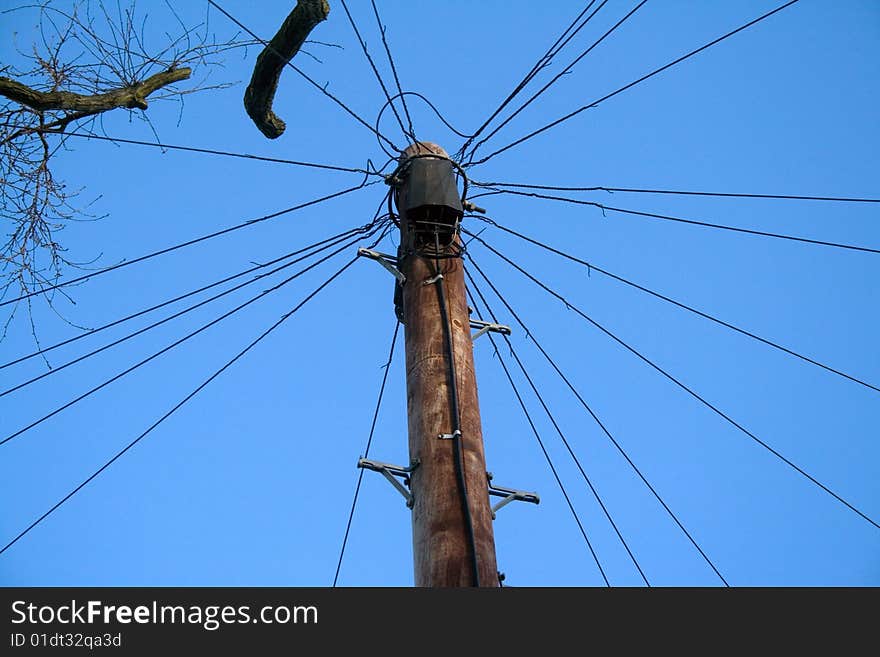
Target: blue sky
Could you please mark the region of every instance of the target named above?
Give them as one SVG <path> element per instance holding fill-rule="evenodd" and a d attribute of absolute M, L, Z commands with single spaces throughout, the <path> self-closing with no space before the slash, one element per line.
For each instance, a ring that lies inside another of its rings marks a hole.
<path fill-rule="evenodd" d="M 374 263 L 362 260 L 0 557 L 2 585 L 243 585 L 328 586 L 333 576 L 394 322 L 391 277 Z M 875 111 L 880 81 L 880 7 L 874 2 L 806 0 L 469 171 L 476 181 L 879 198 L 880 151 Z M 880 585 L 880 532 L 476 243 L 471 253 L 731 585 Z M 480 202 L 498 222 L 874 385 L 880 385 L 878 255 L 637 217 L 531 198 L 492 195 Z M 868 516 L 879 522 L 880 395 L 493 229 L 480 236 Z M 359 184 L 359 175 L 127 145 L 71 140 L 72 149 L 55 157 L 56 172 L 108 218 L 69 226 L 61 235 L 72 256 L 109 265 Z M 0 542 L 6 543 L 166 412 L 354 255 L 353 248 L 0 448 Z M 477 128 L 584 6 L 577 2 L 407 2 L 378 2 L 403 87 L 426 95 L 463 133 Z M 474 345 L 488 466 L 499 484 L 540 493 L 541 505 L 511 504 L 499 513 L 495 526 L 499 566 L 512 586 L 598 586 L 604 583 L 485 337 Z M 76 305 L 57 299 L 58 310 L 75 324 L 94 327 L 371 220 L 385 189 L 375 186 L 108 274 L 69 290 Z M 282 77 L 274 108 L 290 127 L 278 141 L 268 141 L 250 124 L 240 100 L 258 49 L 229 52 L 215 78 L 237 82 L 231 88 L 189 96 L 178 123 L 178 107 L 157 103 L 147 111 L 162 142 L 355 167 L 386 161 L 374 135 L 288 70 Z M 486 145 L 483 156 L 778 6 L 767 1 L 697 2 L 652 0 Z M 513 343 L 652 585 L 713 587 L 721 582 L 496 300 L 489 298 L 501 321 L 514 327 Z M 606 205 L 880 249 L 877 205 L 606 193 L 580 196 Z M 0 399 L 0 426 L 6 436 L 282 279 L 267 279 Z M 410 520 L 402 499 L 378 474 L 366 473 L 339 581 L 344 586 L 410 586 L 412 579 Z M 372 124 L 384 100 L 337 1 L 312 37 L 344 48 L 313 45 L 295 62 Z M 612 586 L 638 586 L 643 582 L 527 385 L 502 350 Z M 401 465 L 407 462 L 404 373 L 397 350 L 370 456 Z M 527 90 L 536 90 L 636 4 L 611 0 Z M 228 0 L 221 5 L 261 36 L 270 37 L 293 2 Z M 173 312 L 167 309 L 56 350 L 50 362 L 60 364 Z M 410 103 L 417 134 L 455 151 L 462 142 L 418 101 Z M 33 39 L 33 15 L 5 14 L 0 59 Z M 3 363 L 35 350 L 27 316 L 19 312 L 0 348 Z M 391 82 L 368 1 L 348 3 L 387 82 Z M 119 110 L 103 120 L 107 136 L 153 140 L 149 126 Z M 38 303 L 34 315 L 42 345 L 53 344 L 78 332 Z M 0 371 L 4 390 L 46 370 L 34 359 Z M 159 29 L 175 29 L 163 3 L 140 2 Z M 208 7 L 194 1 L 179 10 L 188 23 L 204 19 Z M 222 39 L 237 29 L 212 9 L 210 27 Z M 400 145 L 404 138 L 387 112 L 380 129 Z"/>

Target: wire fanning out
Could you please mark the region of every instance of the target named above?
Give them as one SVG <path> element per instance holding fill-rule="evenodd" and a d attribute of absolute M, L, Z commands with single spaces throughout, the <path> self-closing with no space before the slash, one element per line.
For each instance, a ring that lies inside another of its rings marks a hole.
<path fill-rule="evenodd" d="M 63 132 L 65 136 L 81 137 L 86 139 L 107 141 L 112 143 L 148 146 L 165 150 L 172 150 L 229 157 L 265 162 L 284 164 L 341 172 L 356 173 L 368 176 L 382 176 L 381 172 L 364 169 L 339 166 L 263 156 L 244 153 L 238 153 L 213 149 L 201 148 L 120 138 L 102 135 L 70 132 Z"/>
<path fill-rule="evenodd" d="M 503 231 L 587 268 L 588 272 L 595 271 L 624 284 L 639 290 L 729 329 L 753 339 L 787 354 L 872 390 L 880 393 L 880 388 L 874 385 L 850 375 L 753 333 L 646 287 L 622 277 L 585 260 L 576 257 L 504 226 L 489 218 L 480 215 L 480 219 Z M 487 248 L 493 250 L 491 246 L 468 231 L 464 231 L 472 236 L 471 240 L 478 240 Z"/>
<path fill-rule="evenodd" d="M 642 0 L 638 4 L 586 49 L 579 54 L 572 62 L 534 94 L 523 104 L 500 124 L 488 135 L 473 147 L 468 157 L 468 162 L 472 162 L 479 147 L 487 142 L 505 126 L 541 96 L 560 79 L 566 75 L 585 57 L 621 26 L 645 4 L 648 0 Z M 596 10 L 593 15 L 599 11 L 605 3 L 603 2 Z"/>
<path fill-rule="evenodd" d="M 0 392 L 0 397 L 4 396 L 61 371 L 92 356 L 96 355 L 135 337 L 224 297 L 311 257 L 329 249 L 354 236 L 359 239 L 360 235 L 367 233 L 374 227 L 369 225 L 362 228 L 351 231 L 345 236 L 320 246 L 307 249 L 312 251 L 293 260 L 236 285 L 215 295 L 189 306 L 171 315 L 126 335 L 105 345 L 23 382 Z M 260 265 L 247 271 L 263 268 L 267 265 Z M 36 353 L 45 353 L 45 349 Z M 86 337 L 87 333 L 78 337 Z M 327 240 L 322 240 L 321 244 Z"/>
<path fill-rule="evenodd" d="M 513 195 L 594 207 L 605 212 L 614 212 L 629 215 L 656 219 L 758 236 L 842 249 L 869 253 L 880 254 L 880 249 L 806 238 L 802 237 L 743 228 L 667 215 L 640 211 L 610 206 L 596 202 L 559 196 L 542 194 L 534 192 L 524 192 L 512 190 L 493 189 L 494 192 Z"/>
<path fill-rule="evenodd" d="M 340 269 L 326 280 L 292 309 L 284 315 L 215 372 L 138 436 L 123 448 L 65 496 L 0 549 L 0 556 L 82 489 L 86 486 L 149 434 L 206 387 L 215 379 L 269 335 L 358 260 L 356 255 Z"/>
<path fill-rule="evenodd" d="M 474 141 L 505 108 L 511 102 L 516 98 L 543 68 L 547 67 L 551 64 L 553 59 L 608 1 L 603 1 L 593 14 L 578 25 L 578 23 L 594 4 L 596 0 L 591 0 L 538 61 L 508 96 L 468 139 L 459 150 L 456 156 L 456 160 L 463 160 L 468 149 Z M 488 137 L 480 142 L 485 142 Z M 475 152 L 479 145 L 474 148 Z"/>
<path fill-rule="evenodd" d="M 393 359 L 400 326 L 400 322 L 396 322 L 387 359 L 383 367 L 384 370 L 372 419 L 364 451 L 363 458 L 368 458 L 386 386 L 388 375 Z M 365 469 L 359 468 L 358 476 L 352 503 L 341 546 L 333 581 L 332 587 L 336 587 L 340 573 L 351 527 L 356 509 Z"/>
<path fill-rule="evenodd" d="M 348 237 L 357 233 L 359 229 L 352 229 L 333 236 L 266 262 L 254 266 L 204 286 L 195 289 L 131 314 L 38 350 L 0 365 L 1 370 L 39 356 L 43 356 L 56 349 L 67 345 L 149 313 L 211 289 L 256 271 L 263 269 L 340 238 Z"/>
<path fill-rule="evenodd" d="M 214 319 L 142 360 L 71 400 L 23 428 L 0 440 L 0 445 L 5 444 L 29 430 L 35 427 L 66 409 L 151 361 L 241 310 L 269 294 L 280 289 L 295 279 L 326 261 L 357 242 L 356 238 L 354 241 L 345 244 L 331 253 L 280 282 Z M 368 236 L 373 234 L 380 227 L 376 227 Z M 380 238 L 384 236 L 384 230 Z"/>
<path fill-rule="evenodd" d="M 610 587 L 610 582 L 579 516 L 548 452 L 533 420 L 502 356 L 494 337 L 491 333 L 486 333 L 498 357 L 498 361 L 501 366 L 528 423 L 556 481 L 589 551 L 597 567 L 606 587 Z M 479 314 L 479 306 L 469 291 L 470 302 Z"/>
<path fill-rule="evenodd" d="M 846 507 L 861 517 L 876 528 L 880 529 L 880 524 L 794 463 L 710 402 L 627 343 L 593 319 L 566 299 L 509 258 L 493 250 L 499 257 L 544 290 L 564 303 L 567 308 L 573 311 L 620 345 L 682 389 L 698 401 L 787 465 Z"/>
<path fill-rule="evenodd" d="M 688 539 L 703 559 L 726 587 L 730 585 L 702 548 L 644 475 L 592 408 L 573 385 L 554 360 L 547 352 L 538 340 L 535 335 L 483 271 L 469 254 L 470 260 L 476 270 L 497 296 L 529 337 L 531 341 L 544 357 L 614 446 Z"/>
<path fill-rule="evenodd" d="M 348 194 L 381 181 L 365 182 L 358 185 L 294 206 L 272 213 L 205 235 L 129 260 L 68 280 L 33 291 L 15 298 L 0 302 L 0 306 L 16 303 L 34 296 L 79 283 L 124 267 L 143 262 L 159 256 L 233 232 L 287 214 Z"/>
<path fill-rule="evenodd" d="M 521 360 L 508 336 L 503 336 L 511 355 L 522 373 L 569 454 L 617 536 L 646 586 L 651 586 L 642 568 L 622 534 L 590 478 L 587 474 L 565 435 L 527 370 Z M 488 302 L 473 278 L 468 273 L 468 277 L 477 294 L 482 301 L 493 321 L 497 323 L 497 318 Z M 470 262 L 476 267 L 473 257 L 469 255 Z M 496 288 L 493 287 L 497 295 L 501 298 Z"/>
<path fill-rule="evenodd" d="M 694 56 L 699 53 L 756 24 L 757 24 L 796 3 L 799 0 L 791 0 L 784 4 L 694 50 L 606 95 L 591 103 L 583 106 L 506 145 L 477 161 L 468 164 L 473 165 L 483 164 L 498 155 L 570 119 L 588 109 L 596 107 L 603 102 Z"/>

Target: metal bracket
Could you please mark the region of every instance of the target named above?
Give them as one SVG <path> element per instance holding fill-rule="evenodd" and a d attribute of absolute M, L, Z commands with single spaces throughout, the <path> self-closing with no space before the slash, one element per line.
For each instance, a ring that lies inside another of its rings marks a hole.
<path fill-rule="evenodd" d="M 357 467 L 380 473 L 402 494 L 406 501 L 406 507 L 412 509 L 414 501 L 412 493 L 407 488 L 410 483 L 410 479 L 409 475 L 420 465 L 418 460 L 414 461 L 408 468 L 404 467 L 363 458 L 359 458 Z M 395 477 L 399 477 L 403 479 L 402 485 Z"/>
<path fill-rule="evenodd" d="M 446 440 L 451 440 L 457 438 L 461 438 L 462 435 L 460 430 L 456 430 L 451 433 L 447 434 L 439 434 L 437 439 Z"/>
<path fill-rule="evenodd" d="M 376 261 L 387 270 L 398 280 L 401 285 L 405 284 L 406 280 L 405 276 L 397 267 L 397 258 L 393 256 L 361 247 L 358 250 L 357 255 Z"/>
<path fill-rule="evenodd" d="M 471 328 L 479 329 L 472 337 L 472 341 L 474 341 L 482 335 L 488 332 L 493 332 L 508 336 L 511 335 L 511 330 L 508 326 L 495 323 L 487 322 L 471 319 L 470 324 Z"/>
<path fill-rule="evenodd" d="M 491 508 L 493 520 L 495 519 L 497 512 L 512 501 L 521 501 L 531 503 L 536 505 L 540 503 L 540 499 L 537 493 L 517 490 L 503 487 L 492 484 L 493 473 L 487 473 L 488 485 L 488 491 L 490 496 L 500 497 L 504 498 Z"/>
<path fill-rule="evenodd" d="M 425 286 L 430 285 L 436 283 L 444 278 L 442 274 L 443 273 L 439 273 L 434 276 L 422 282 L 422 285 Z"/>

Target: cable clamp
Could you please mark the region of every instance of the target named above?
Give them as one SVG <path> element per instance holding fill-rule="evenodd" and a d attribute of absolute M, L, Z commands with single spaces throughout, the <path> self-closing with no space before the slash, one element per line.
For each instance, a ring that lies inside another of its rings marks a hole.
<path fill-rule="evenodd" d="M 482 335 L 489 332 L 492 332 L 507 336 L 511 335 L 511 330 L 509 326 L 494 323 L 471 319 L 470 322 L 470 327 L 478 330 L 472 337 L 472 341 L 474 341 Z"/>
<path fill-rule="evenodd" d="M 540 499 L 537 493 L 517 490 L 499 486 L 492 484 L 493 477 L 492 473 L 487 473 L 488 487 L 489 496 L 502 497 L 503 499 L 491 508 L 493 519 L 495 519 L 498 511 L 512 501 L 520 501 L 535 504 L 540 504 Z"/>
<path fill-rule="evenodd" d="M 422 285 L 425 286 L 433 284 L 438 282 L 444 278 L 442 274 L 438 273 L 433 277 L 424 281 L 423 281 Z"/>
<path fill-rule="evenodd" d="M 461 438 L 462 434 L 460 430 L 457 429 L 451 433 L 447 434 L 439 434 L 437 439 L 446 440 L 451 440 L 457 438 Z"/>
<path fill-rule="evenodd" d="M 408 468 L 363 458 L 359 458 L 357 467 L 380 473 L 402 494 L 406 501 L 406 507 L 412 509 L 414 502 L 413 494 L 407 489 L 410 485 L 410 475 L 419 465 L 419 460 L 414 460 Z M 396 477 L 401 478 L 403 483 L 399 482 Z"/>
<path fill-rule="evenodd" d="M 382 253 L 362 247 L 358 249 L 357 256 L 364 257 L 376 261 L 387 270 L 398 280 L 401 285 L 405 285 L 406 277 L 397 267 L 398 259 L 391 255 Z"/>
<path fill-rule="evenodd" d="M 486 209 L 475 205 L 475 204 L 465 199 L 462 203 L 463 209 L 469 212 L 474 212 L 482 214 L 486 214 Z"/>

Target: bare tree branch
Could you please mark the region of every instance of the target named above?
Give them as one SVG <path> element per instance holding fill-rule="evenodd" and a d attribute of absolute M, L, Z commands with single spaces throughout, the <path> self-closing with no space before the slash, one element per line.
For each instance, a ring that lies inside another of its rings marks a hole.
<path fill-rule="evenodd" d="M 330 10 L 327 0 L 298 0 L 297 4 L 284 21 L 276 34 L 260 54 L 257 59 L 251 80 L 244 95 L 244 103 L 247 113 L 261 132 L 270 139 L 278 138 L 285 131 L 286 123 L 272 111 L 272 105 L 282 70 L 299 50 L 315 26 L 327 18 Z"/>
<path fill-rule="evenodd" d="M 66 91 L 40 92 L 10 78 L 0 77 L 0 95 L 36 111 L 63 110 L 90 113 L 102 112 L 121 107 L 144 110 L 148 108 L 146 98 L 158 89 L 189 78 L 192 72 L 189 67 L 177 69 L 170 69 L 153 75 L 134 85 L 115 89 L 99 94 L 87 95 Z"/>

